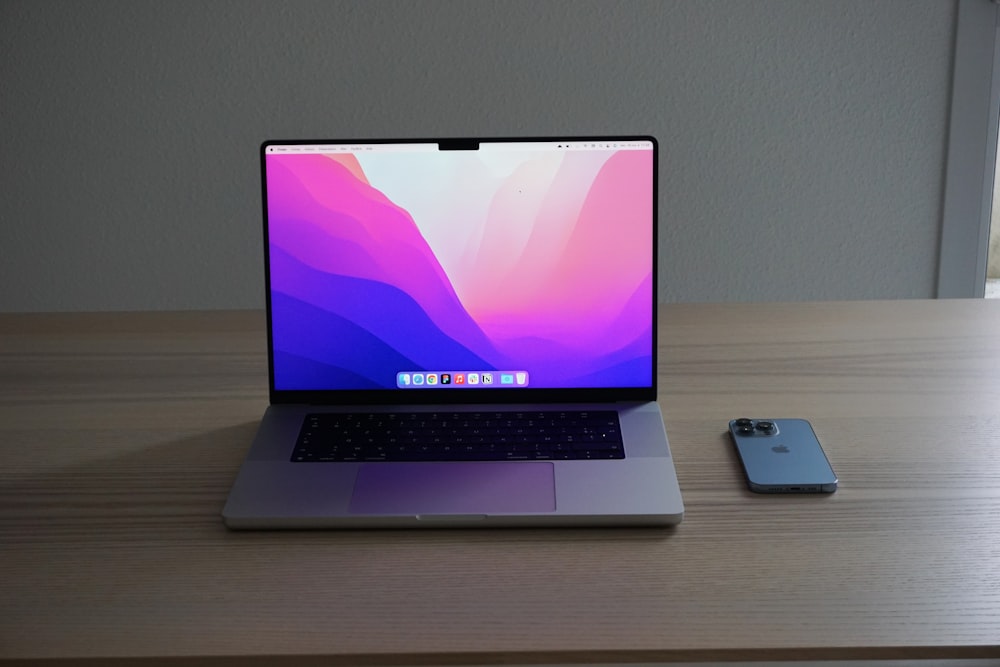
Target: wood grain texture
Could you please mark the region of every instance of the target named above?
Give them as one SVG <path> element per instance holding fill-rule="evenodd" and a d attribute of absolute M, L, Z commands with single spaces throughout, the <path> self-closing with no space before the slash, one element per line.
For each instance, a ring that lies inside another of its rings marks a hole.
<path fill-rule="evenodd" d="M 148 659 L 149 664 L 272 664 L 412 664 L 949 658 L 1000 658 L 1000 301 L 908 301 L 847 303 L 661 306 L 660 395 L 687 510 L 683 524 L 673 529 L 284 532 L 227 532 L 218 515 L 266 404 L 265 336 L 261 312 L 37 315 L 0 315 L 0 659 Z M 758 496 L 747 491 L 724 427 L 730 418 L 744 416 L 810 418 L 842 482 L 832 497 Z"/>

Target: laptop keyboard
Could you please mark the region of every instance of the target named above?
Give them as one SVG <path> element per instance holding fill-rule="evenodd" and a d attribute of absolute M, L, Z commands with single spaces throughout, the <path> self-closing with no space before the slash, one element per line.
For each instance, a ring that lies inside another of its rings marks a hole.
<path fill-rule="evenodd" d="M 624 458 L 618 415 L 615 411 L 554 411 L 526 412 L 474 412 L 313 413 L 306 416 L 291 458 L 292 462 L 442 461 L 457 460 L 468 461 L 618 459 Z"/>

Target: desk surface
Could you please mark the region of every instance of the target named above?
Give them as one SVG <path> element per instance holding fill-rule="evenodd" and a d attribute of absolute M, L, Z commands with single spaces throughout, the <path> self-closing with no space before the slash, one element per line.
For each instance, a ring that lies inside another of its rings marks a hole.
<path fill-rule="evenodd" d="M 0 620 L 0 658 L 217 657 L 225 664 L 256 664 L 249 656 L 291 664 L 465 664 L 479 662 L 589 662 L 891 658 L 1000 657 L 1000 301 L 908 301 L 763 305 L 669 305 L 660 311 L 660 397 L 688 513 L 677 529 L 491 530 L 372 532 L 227 532 L 218 515 L 266 403 L 264 318 L 260 312 L 27 315 L 0 315 Z M 724 427 L 728 419 L 742 415 L 809 418 L 842 482 L 832 497 L 754 495 L 747 491 Z"/>

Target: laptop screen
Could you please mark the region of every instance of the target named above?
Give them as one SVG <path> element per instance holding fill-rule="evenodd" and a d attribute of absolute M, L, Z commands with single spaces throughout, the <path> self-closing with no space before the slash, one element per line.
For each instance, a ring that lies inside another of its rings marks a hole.
<path fill-rule="evenodd" d="M 541 390 L 655 390 L 655 250 L 656 142 L 650 137 L 568 139 L 341 142 L 266 142 L 262 147 L 272 400 L 280 392 L 352 392 L 390 393 L 399 400 L 441 392 L 475 401 L 484 396 Z"/>

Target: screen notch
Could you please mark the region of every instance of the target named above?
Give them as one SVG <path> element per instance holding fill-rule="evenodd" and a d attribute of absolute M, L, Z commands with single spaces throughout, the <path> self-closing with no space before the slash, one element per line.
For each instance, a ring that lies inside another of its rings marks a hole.
<path fill-rule="evenodd" d="M 476 139 L 450 139 L 446 140 L 438 141 L 438 147 L 440 151 L 475 151 L 479 150 L 480 142 Z"/>

